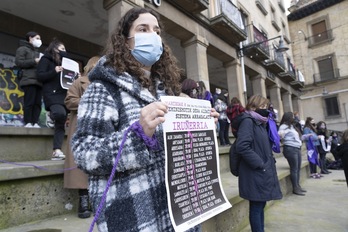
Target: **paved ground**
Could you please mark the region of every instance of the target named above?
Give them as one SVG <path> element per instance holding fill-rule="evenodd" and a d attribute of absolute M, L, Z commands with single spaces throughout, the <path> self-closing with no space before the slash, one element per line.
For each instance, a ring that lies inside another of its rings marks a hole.
<path fill-rule="evenodd" d="M 348 190 L 343 170 L 332 170 L 331 174 L 325 176 L 320 179 L 306 179 L 302 185 L 307 191 L 306 196 L 288 195 L 283 200 L 278 201 L 266 211 L 265 226 L 265 231 L 272 232 L 348 232 Z M 243 229 L 243 232 L 250 231 L 250 227 Z"/>
<path fill-rule="evenodd" d="M 283 199 L 278 201 L 266 211 L 265 228 L 266 232 L 348 232 L 348 190 L 344 175 L 343 170 L 332 170 L 331 174 L 325 176 L 320 179 L 309 179 L 304 180 L 302 187 L 308 191 L 306 196 L 299 196 L 290 194 Z M 77 231 L 84 232 L 88 232 L 93 218 L 85 219 L 80 219 L 74 214 L 57 217 L 42 221 L 2 230 L 0 232 L 73 232 Z M 247 232 L 251 229 L 249 227 L 242 230 L 242 232 Z M 93 231 L 97 231 L 96 226 Z"/>

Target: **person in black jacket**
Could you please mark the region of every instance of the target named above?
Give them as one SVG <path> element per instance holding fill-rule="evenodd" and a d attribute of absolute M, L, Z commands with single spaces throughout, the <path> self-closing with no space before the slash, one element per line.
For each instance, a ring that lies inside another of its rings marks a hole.
<path fill-rule="evenodd" d="M 347 187 L 348 185 L 348 129 L 346 130 L 345 130 L 342 136 L 342 142 L 337 148 L 337 152 L 338 157 L 342 159 L 342 163 L 346 179 Z"/>
<path fill-rule="evenodd" d="M 24 121 L 25 127 L 29 127 L 40 128 L 38 124 L 39 118 L 41 112 L 42 96 L 42 83 L 38 80 L 36 72 L 37 65 L 40 59 L 39 57 L 39 53 L 37 50 L 41 45 L 42 43 L 40 35 L 36 32 L 31 31 L 26 34 L 25 39 L 20 41 L 20 47 L 16 51 L 16 55 L 15 62 L 17 66 L 21 69 L 22 73 L 19 77 L 19 84 L 24 92 L 24 107 L 23 105 Z"/>
<path fill-rule="evenodd" d="M 258 95 L 254 95 L 249 100 L 246 106 L 246 110 L 239 118 L 239 122 L 236 143 L 236 151 L 241 157 L 239 168 L 239 193 L 240 197 L 249 200 L 249 219 L 252 232 L 264 232 L 264 207 L 266 206 L 266 202 L 272 200 L 278 200 L 282 198 L 282 194 L 279 183 L 274 159 L 272 149 L 272 145 L 268 135 L 267 127 L 269 111 L 267 109 L 268 99 Z"/>
<path fill-rule="evenodd" d="M 319 163 L 321 171 L 321 174 L 328 174 L 332 172 L 328 170 L 326 164 L 326 153 L 330 152 L 331 146 L 331 139 L 333 138 L 329 138 L 328 135 L 326 124 L 324 121 L 319 121 L 317 124 L 317 129 L 316 127 L 318 137 L 319 139 L 319 144 L 317 147 L 319 154 L 320 158 L 319 159 Z"/>
<path fill-rule="evenodd" d="M 65 106 L 64 101 L 68 90 L 62 88 L 60 81 L 60 74 L 63 70 L 63 67 L 61 65 L 62 61 L 62 57 L 66 56 L 66 50 L 64 44 L 55 38 L 49 45 L 46 50 L 44 55 L 41 59 L 38 65 L 37 70 L 37 74 L 39 79 L 43 84 L 43 97 L 46 111 L 50 111 L 50 116 L 55 123 L 52 160 L 61 160 L 65 159 L 65 156 L 61 149 L 65 133 L 65 124 L 67 117 L 67 110 Z"/>

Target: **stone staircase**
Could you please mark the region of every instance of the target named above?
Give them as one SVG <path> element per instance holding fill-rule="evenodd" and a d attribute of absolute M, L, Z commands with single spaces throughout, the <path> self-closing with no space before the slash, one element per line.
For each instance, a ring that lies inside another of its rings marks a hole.
<path fill-rule="evenodd" d="M 77 192 L 72 190 L 63 189 L 63 175 L 64 161 L 50 161 L 52 150 L 53 130 L 46 128 L 37 129 L 33 128 L 5 127 L 0 127 L 0 190 L 1 194 L 0 207 L 0 230 L 51 218 L 59 215 L 70 214 L 77 211 L 78 199 Z M 202 226 L 203 231 L 218 231 L 222 232 L 231 231 L 240 231 L 248 225 L 248 213 L 249 205 L 247 201 L 239 197 L 238 192 L 238 179 L 231 174 L 229 170 L 229 156 L 228 158 L 229 147 L 219 147 L 220 175 L 224 191 L 232 206 L 232 208 L 204 222 Z M 292 190 L 289 175 L 289 169 L 286 159 L 280 154 L 275 154 L 277 161 L 278 178 L 280 182 L 283 195 L 290 194 Z M 303 149 L 303 163 L 301 174 L 303 178 L 308 176 L 308 163 Z M 266 207 L 271 207 L 274 202 L 269 202 Z"/>
<path fill-rule="evenodd" d="M 53 137 L 53 130 L 48 128 L 43 128 L 5 127 L 0 127 L 0 190 L 1 194 L 0 207 L 0 229 L 7 228 L 71 212 L 71 206 L 76 211 L 77 201 L 77 192 L 63 188 L 63 171 L 64 161 L 51 161 Z M 66 140 L 62 146 L 66 147 Z"/>

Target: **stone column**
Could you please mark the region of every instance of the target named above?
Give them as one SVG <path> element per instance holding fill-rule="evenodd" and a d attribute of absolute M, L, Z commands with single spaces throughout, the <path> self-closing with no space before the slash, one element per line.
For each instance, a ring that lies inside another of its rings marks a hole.
<path fill-rule="evenodd" d="M 262 77 L 262 75 L 258 74 L 260 75 L 255 76 L 250 79 L 252 83 L 253 93 L 255 95 L 261 95 L 263 97 L 267 98 L 266 88 L 265 83 L 266 77 Z"/>
<path fill-rule="evenodd" d="M 185 50 L 186 65 L 186 69 L 187 77 L 196 81 L 202 81 L 205 83 L 207 90 L 210 91 L 209 86 L 209 75 L 208 68 L 207 53 L 207 49 L 209 42 L 202 36 L 197 35 L 182 43 L 182 45 Z"/>
<path fill-rule="evenodd" d="M 283 109 L 282 101 L 281 100 L 280 87 L 277 83 L 269 88 L 270 97 L 270 101 L 273 105 L 274 109 L 277 109 L 278 113 L 278 116 L 277 121 L 280 122 L 281 118 L 282 117 L 284 112 Z"/>
<path fill-rule="evenodd" d="M 127 11 L 136 6 L 143 7 L 144 7 L 144 1 L 140 0 L 126 0 L 128 1 L 120 0 L 103 0 L 103 6 L 106 11 L 107 11 L 108 17 L 108 30 L 110 35 L 113 32 L 117 26 L 118 23 L 121 18 Z"/>
<path fill-rule="evenodd" d="M 243 80 L 241 67 L 240 62 L 237 61 L 239 60 L 234 60 L 234 61 L 223 64 L 226 70 L 227 80 L 227 87 L 229 94 L 229 98 L 232 99 L 233 97 L 237 97 L 241 102 L 244 107 L 246 104 L 243 93 Z"/>
<path fill-rule="evenodd" d="M 283 106 L 284 112 L 289 112 L 289 111 L 293 112 L 292 98 L 291 94 L 292 93 L 287 91 L 283 93 L 282 94 Z"/>

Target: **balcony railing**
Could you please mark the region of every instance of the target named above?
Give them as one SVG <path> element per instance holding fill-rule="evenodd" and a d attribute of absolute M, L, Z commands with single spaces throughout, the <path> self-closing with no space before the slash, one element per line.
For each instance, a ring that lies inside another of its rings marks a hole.
<path fill-rule="evenodd" d="M 218 14 L 214 17 L 210 19 L 211 27 L 216 31 L 230 43 L 235 44 L 245 40 L 247 38 L 247 34 L 242 21 L 241 13 L 237 7 L 233 5 L 233 3 L 229 0 L 219 0 L 219 6 L 217 10 Z"/>
<path fill-rule="evenodd" d="M 268 42 L 268 38 L 254 26 L 253 29 L 253 41 L 248 44 L 244 44 L 244 46 L 248 47 L 248 48 L 244 50 L 244 54 L 248 56 L 252 59 L 258 62 L 260 62 L 269 59 L 270 57 L 269 47 Z M 259 43 L 263 41 L 267 41 L 260 44 L 257 43 Z M 253 46 L 253 44 L 257 44 L 258 45 Z"/>
<path fill-rule="evenodd" d="M 330 70 L 323 72 L 314 74 L 313 76 L 314 80 L 314 84 L 323 83 L 321 82 L 337 81 L 340 76 L 339 69 L 332 69 L 334 70 Z"/>
<path fill-rule="evenodd" d="M 291 83 L 292 81 L 296 81 L 296 73 L 292 63 L 291 63 L 289 59 L 287 63 L 287 68 L 285 72 L 283 72 L 279 73 L 279 75 L 283 81 L 285 81 Z"/>
<path fill-rule="evenodd" d="M 267 69 L 268 69 L 277 74 L 285 71 L 285 65 L 284 56 L 282 52 L 277 52 L 275 48 L 273 48 L 271 54 L 270 59 L 266 60 L 263 62 Z"/>
<path fill-rule="evenodd" d="M 308 38 L 309 47 L 322 43 L 327 42 L 333 40 L 332 29 L 325 31 L 321 33 L 314 35 Z"/>

